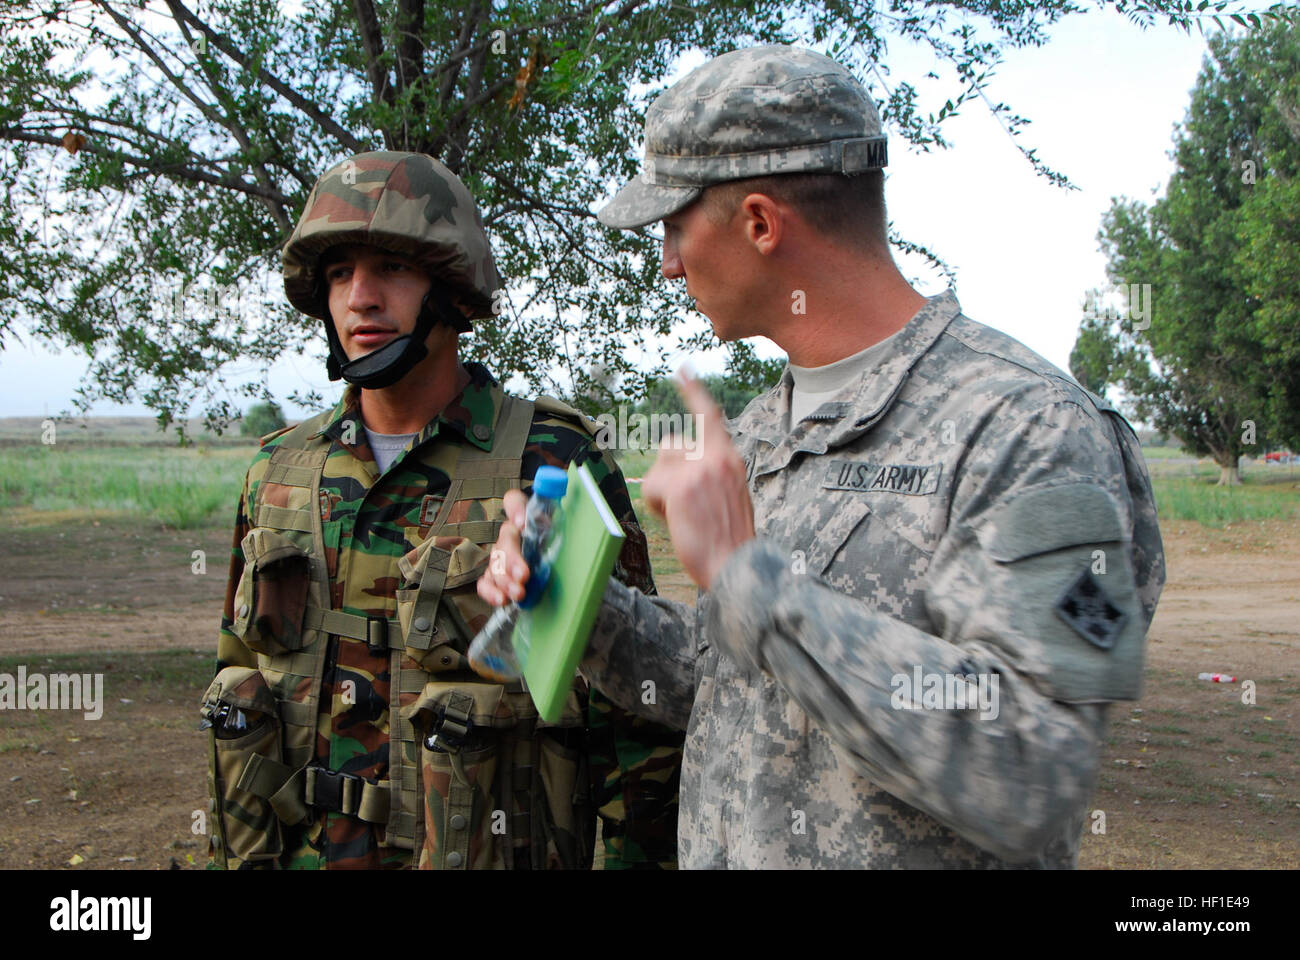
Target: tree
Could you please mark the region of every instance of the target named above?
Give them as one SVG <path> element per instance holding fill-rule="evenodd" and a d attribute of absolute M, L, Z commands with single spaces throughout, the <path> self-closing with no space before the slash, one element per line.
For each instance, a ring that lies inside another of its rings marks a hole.
<path fill-rule="evenodd" d="M 667 414 L 685 416 L 687 411 L 673 378 L 666 377 L 650 381 L 643 399 L 633 407 L 632 412 L 650 417 Z M 724 375 L 708 373 L 700 378 L 725 417 L 734 418 L 740 414 L 757 393 L 739 386 Z"/>
<path fill-rule="evenodd" d="M 473 351 L 502 372 L 523 372 L 533 388 L 583 395 L 591 363 L 618 373 L 633 394 L 662 372 L 665 352 L 710 343 L 709 331 L 683 329 L 685 291 L 659 282 L 656 244 L 648 235 L 606 230 L 591 215 L 613 184 L 635 174 L 643 110 L 635 89 L 659 86 L 677 55 L 695 48 L 710 54 L 754 42 L 794 42 L 826 48 L 873 85 L 889 127 L 922 150 L 946 147 L 939 127 L 971 100 L 981 100 L 1014 138 L 1026 121 L 985 93 L 1003 49 L 1046 43 L 1049 27 L 1082 8 L 1070 0 L 897 0 L 888 4 L 811 0 L 452 0 L 434 5 L 421 0 L 321 0 L 288 17 L 276 0 L 56 0 L 37 4 L 5 0 L 0 6 L 0 192 L 0 257 L 10 266 L 0 279 L 0 340 L 17 320 L 35 336 L 79 348 L 95 360 L 78 401 L 141 399 L 166 426 L 200 399 L 217 429 L 234 413 L 223 371 L 236 358 L 265 368 L 286 351 L 323 350 L 319 324 L 288 309 L 278 288 L 278 255 L 317 175 L 350 153 L 379 148 L 423 151 L 439 158 L 464 179 L 482 206 L 510 297 L 500 322 L 478 324 Z M 916 88 L 879 66 L 893 37 L 927 43 L 954 93 L 935 113 L 922 110 Z M 1221 0 L 1192 9 L 1188 0 L 1097 0 L 1144 26 L 1164 17 L 1183 28 L 1237 4 Z M 626 351 L 649 346 L 661 359 L 648 370 L 633 369 Z M 1015 141 L 1037 173 L 1063 185 L 1068 181 Z M 570 371 L 575 383 L 557 388 L 554 371 Z M 269 401 L 265 380 L 246 391 Z"/>
<path fill-rule="evenodd" d="M 1256 78 L 1256 87 L 1268 95 L 1268 107 L 1260 109 L 1260 127 L 1257 133 L 1259 155 L 1254 157 L 1253 184 L 1243 204 L 1236 263 L 1247 293 L 1256 307 L 1255 322 L 1262 350 L 1273 360 L 1266 401 L 1266 417 L 1278 442 L 1300 451 L 1300 176 L 1300 32 L 1300 16 L 1287 25 L 1281 25 L 1260 35 L 1257 42 L 1243 44 L 1238 53 L 1237 68 L 1246 75 Z"/>
<path fill-rule="evenodd" d="M 260 437 L 285 427 L 286 423 L 282 410 L 279 405 L 273 402 L 265 402 L 252 405 L 241 420 L 240 427 L 241 436 L 256 436 Z"/>
<path fill-rule="evenodd" d="M 1294 339 L 1300 300 L 1293 269 L 1300 264 L 1300 231 L 1296 229 L 1295 175 L 1300 172 L 1300 154 L 1290 118 L 1298 118 L 1295 78 L 1300 72 L 1300 30 L 1294 17 L 1236 36 L 1225 33 L 1213 37 L 1185 119 L 1175 135 L 1175 169 L 1164 197 L 1149 206 L 1123 198 L 1113 202 L 1099 234 L 1112 282 L 1145 302 L 1110 312 L 1094 310 L 1084 319 L 1071 359 L 1071 371 L 1093 391 L 1111 384 L 1121 386 L 1137 417 L 1178 438 L 1190 452 L 1211 456 L 1221 468 L 1219 484 L 1238 483 L 1238 457 L 1271 441 L 1296 445 L 1300 440 L 1300 352 Z"/>
<path fill-rule="evenodd" d="M 736 418 L 754 398 L 770 389 L 780 377 L 787 362 L 785 358 L 765 360 L 759 358 L 751 344 L 745 341 L 738 341 L 729 345 L 727 366 L 723 374 L 704 375 L 701 379 L 726 417 Z M 646 415 L 665 414 L 685 415 L 686 408 L 673 378 L 662 377 L 649 380 L 644 395 L 633 411 Z"/>
<path fill-rule="evenodd" d="M 1118 365 L 1118 344 L 1108 333 L 1109 318 L 1095 314 L 1084 317 L 1069 360 L 1070 371 L 1081 385 L 1094 393 L 1102 394 L 1115 377 Z M 1095 304 L 1101 297 L 1103 292 L 1094 290 L 1089 295 Z"/>
<path fill-rule="evenodd" d="M 751 344 L 745 341 L 737 341 L 729 345 L 729 353 L 725 378 L 738 392 L 754 397 L 770 389 L 780 379 L 788 360 L 784 357 L 767 360 L 760 359 Z"/>

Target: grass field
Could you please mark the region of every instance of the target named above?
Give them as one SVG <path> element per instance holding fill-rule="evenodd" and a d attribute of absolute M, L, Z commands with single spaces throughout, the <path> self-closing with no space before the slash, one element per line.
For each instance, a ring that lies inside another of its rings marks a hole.
<path fill-rule="evenodd" d="M 160 431 L 155 418 L 139 417 L 94 416 L 59 419 L 52 417 L 0 417 L 0 444 L 9 444 L 58 443 L 109 446 L 143 446 L 175 448 L 178 442 L 178 434 L 175 423 L 166 431 Z M 232 423 L 220 437 L 208 431 L 201 419 L 194 418 L 185 422 L 186 435 L 192 443 L 213 446 L 246 446 L 252 438 L 241 436 L 239 422 Z M 52 425 L 53 435 L 48 433 Z"/>
<path fill-rule="evenodd" d="M 1182 459 L 1188 456 L 1181 448 L 1166 446 L 1147 446 L 1142 448 L 1147 461 L 1156 460 Z"/>
<path fill-rule="evenodd" d="M 150 518 L 176 529 L 192 529 L 231 515 L 246 468 L 256 448 L 250 440 L 236 446 L 163 447 L 152 445 L 103 446 L 69 439 L 54 445 L 29 444 L 0 446 L 0 505 L 18 525 L 40 521 L 58 513 L 101 518 L 114 515 Z M 1300 506 L 1300 472 L 1293 468 L 1256 466 L 1247 470 L 1241 487 L 1223 488 L 1212 485 L 1218 469 L 1207 460 L 1184 462 L 1169 470 L 1170 448 L 1151 448 L 1159 455 L 1152 461 L 1153 487 L 1162 519 L 1190 520 L 1216 527 L 1235 522 L 1292 516 Z M 654 451 L 627 452 L 617 455 L 634 501 L 640 498 L 640 480 L 654 463 Z"/>
<path fill-rule="evenodd" d="M 74 514 L 83 518 L 130 516 L 152 519 L 178 529 L 193 529 L 218 518 L 232 518 L 245 471 L 257 448 L 253 442 L 236 447 L 167 447 L 145 446 L 103 447 L 65 442 L 47 446 L 38 444 L 0 447 L 0 509 L 14 512 L 10 522 L 37 522 L 53 513 Z"/>
<path fill-rule="evenodd" d="M 1220 470 L 1210 459 L 1189 457 L 1184 452 L 1170 448 L 1144 448 L 1159 513 L 1162 520 L 1190 520 L 1215 528 L 1247 521 L 1293 517 L 1300 506 L 1300 467 L 1293 465 L 1267 465 L 1260 461 L 1246 461 L 1241 470 L 1242 484 L 1234 487 L 1216 487 Z"/>
<path fill-rule="evenodd" d="M 1285 477 L 1269 477 L 1265 474 L 1261 480 L 1249 475 L 1238 487 L 1216 487 L 1210 480 L 1202 478 L 1192 479 L 1153 477 L 1153 488 L 1160 517 L 1165 520 L 1192 520 L 1214 528 L 1235 522 L 1292 517 L 1300 505 L 1300 490 Z"/>

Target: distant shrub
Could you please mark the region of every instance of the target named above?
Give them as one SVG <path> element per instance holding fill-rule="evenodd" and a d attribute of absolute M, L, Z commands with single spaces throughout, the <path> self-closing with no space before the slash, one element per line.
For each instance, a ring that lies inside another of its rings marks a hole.
<path fill-rule="evenodd" d="M 242 436 L 262 436 L 285 427 L 286 423 L 283 413 L 279 405 L 273 402 L 268 403 L 264 402 L 251 406 L 241 419 L 240 431 Z"/>

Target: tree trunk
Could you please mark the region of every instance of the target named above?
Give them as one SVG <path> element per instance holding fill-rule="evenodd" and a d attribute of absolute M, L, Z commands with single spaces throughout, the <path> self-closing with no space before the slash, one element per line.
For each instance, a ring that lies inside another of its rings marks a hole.
<path fill-rule="evenodd" d="M 1240 476 L 1237 465 L 1225 466 L 1220 463 L 1220 476 L 1215 486 L 1232 486 L 1241 484 Z"/>

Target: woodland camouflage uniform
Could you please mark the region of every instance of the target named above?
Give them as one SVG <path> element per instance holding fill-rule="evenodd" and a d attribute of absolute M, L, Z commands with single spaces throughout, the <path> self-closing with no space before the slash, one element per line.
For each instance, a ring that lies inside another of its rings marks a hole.
<path fill-rule="evenodd" d="M 215 726 L 210 783 L 214 809 L 214 865 L 301 868 L 529 868 L 590 866 L 597 807 L 604 821 L 608 867 L 674 866 L 680 735 L 617 709 L 579 679 L 557 725 L 542 724 L 520 684 L 493 684 L 469 670 L 464 651 L 491 611 L 474 589 L 503 519 L 502 496 L 509 487 L 529 488 L 537 467 L 587 461 L 627 535 L 614 574 L 621 582 L 654 593 L 647 549 L 618 466 L 594 441 L 595 422 L 548 398 L 529 404 L 511 399 L 483 366 L 467 362 L 470 383 L 380 474 L 361 422 L 358 387 L 350 384 L 334 409 L 265 438 L 247 473 L 239 503 L 215 678 L 203 712 Z M 286 292 L 298 308 L 325 318 L 313 266 L 320 253 L 337 243 L 366 243 L 415 256 L 456 301 L 487 317 L 496 276 L 473 202 L 460 182 L 429 157 L 375 152 L 354 157 L 322 176 L 286 249 Z M 220 702 L 240 708 L 247 728 L 227 730 Z M 422 740 L 436 729 L 446 750 L 430 750 Z"/>

